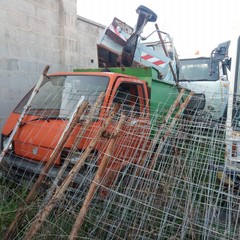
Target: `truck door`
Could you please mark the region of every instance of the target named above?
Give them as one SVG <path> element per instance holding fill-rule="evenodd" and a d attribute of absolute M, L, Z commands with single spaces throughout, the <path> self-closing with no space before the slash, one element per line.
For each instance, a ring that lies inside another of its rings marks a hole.
<path fill-rule="evenodd" d="M 149 144 L 150 128 L 150 119 L 149 112 L 148 93 L 146 83 L 139 80 L 133 79 L 119 78 L 116 82 L 113 89 L 109 102 L 110 106 L 114 106 L 116 104 L 121 104 L 117 115 L 116 120 L 120 117 L 121 114 L 126 114 L 126 121 L 119 136 L 118 135 L 117 143 L 105 173 L 105 186 L 109 186 L 115 180 L 118 173 L 128 165 L 138 165 L 143 158 L 145 152 L 144 150 L 148 148 Z M 109 132 L 111 132 L 114 126 L 109 126 Z M 116 122 L 112 124 L 116 126 Z"/>
<path fill-rule="evenodd" d="M 127 117 L 126 123 L 123 128 L 123 136 L 120 138 L 126 142 L 122 142 L 123 148 L 122 154 L 127 158 L 138 152 L 137 149 L 143 146 L 144 142 L 147 142 L 148 136 L 150 130 L 148 108 L 148 100 L 146 86 L 142 81 L 133 79 L 128 79 L 120 78 L 116 83 L 113 90 L 113 93 L 110 100 L 110 104 L 121 104 L 119 111 L 119 114 L 125 114 Z M 131 148 L 132 152 L 131 154 L 127 154 L 131 152 L 129 152 L 129 148 Z M 134 158 L 139 157 L 137 154 Z"/>

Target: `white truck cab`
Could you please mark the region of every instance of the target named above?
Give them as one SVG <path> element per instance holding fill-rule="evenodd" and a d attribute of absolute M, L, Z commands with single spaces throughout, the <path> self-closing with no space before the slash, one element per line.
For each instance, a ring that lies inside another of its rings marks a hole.
<path fill-rule="evenodd" d="M 180 59 L 179 70 L 179 85 L 185 88 L 192 89 L 195 93 L 194 97 L 191 103 L 196 110 L 199 118 L 208 118 L 215 121 L 220 121 L 226 118 L 229 86 L 229 83 L 227 73 L 227 69 L 229 61 L 228 54 L 228 50 L 230 41 L 218 45 L 218 47 L 213 50 L 210 57 L 200 57 L 196 58 Z"/>

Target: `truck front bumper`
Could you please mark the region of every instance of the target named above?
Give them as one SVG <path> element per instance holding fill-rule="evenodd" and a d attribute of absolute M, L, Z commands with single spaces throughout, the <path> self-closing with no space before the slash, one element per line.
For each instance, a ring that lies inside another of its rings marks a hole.
<path fill-rule="evenodd" d="M 2 177 L 3 177 L 18 184 L 23 185 L 27 188 L 30 189 L 33 183 L 35 182 L 42 171 L 45 164 L 38 161 L 36 161 L 17 156 L 13 154 L 6 154 L 3 159 L 0 165 L 0 169 Z M 84 188 L 85 190 L 88 189 L 90 183 L 96 171 L 96 168 L 91 166 L 91 167 L 86 168 L 86 166 L 83 166 L 79 173 L 77 173 L 74 179 L 70 185 L 68 191 L 76 193 L 77 192 L 82 192 Z M 52 185 L 54 180 L 57 176 L 61 166 L 52 166 L 46 174 L 46 176 L 42 185 L 43 189 L 48 189 Z M 72 165 L 66 169 L 60 181 L 61 182 L 66 178 L 72 167 Z"/>

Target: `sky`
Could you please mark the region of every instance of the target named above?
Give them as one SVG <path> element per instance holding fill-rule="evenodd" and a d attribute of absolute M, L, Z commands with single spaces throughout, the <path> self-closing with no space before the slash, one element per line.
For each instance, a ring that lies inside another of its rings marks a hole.
<path fill-rule="evenodd" d="M 197 50 L 200 56 L 209 56 L 212 50 L 220 43 L 231 39 L 233 32 L 240 32 L 240 15 L 239 11 L 240 7 L 240 0 L 123 0 L 119 1 L 107 0 L 78 0 L 77 11 L 78 15 L 102 24 L 106 26 L 110 25 L 114 17 L 116 17 L 134 28 L 138 16 L 136 10 L 140 4 L 149 8 L 158 15 L 157 23 L 160 30 L 168 33 L 173 39 L 175 47 L 180 57 L 189 57 L 194 55 Z M 155 23 L 150 22 L 146 26 L 142 34 L 144 36 L 148 36 L 151 32 L 155 30 Z M 158 37 L 155 33 L 154 37 L 158 40 Z"/>

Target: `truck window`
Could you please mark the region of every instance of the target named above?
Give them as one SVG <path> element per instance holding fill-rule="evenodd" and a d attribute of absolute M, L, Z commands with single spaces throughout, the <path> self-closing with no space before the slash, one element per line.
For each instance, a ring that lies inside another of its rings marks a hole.
<path fill-rule="evenodd" d="M 75 76 L 55 76 L 48 78 L 47 77 L 32 102 L 31 107 L 26 114 L 46 117 L 69 118 L 73 112 L 81 96 L 84 96 L 86 101 L 91 105 L 95 102 L 101 92 L 105 92 L 109 81 L 108 77 L 100 76 L 79 75 Z M 30 91 L 24 98 L 16 108 L 13 112 L 21 113 L 28 100 L 30 96 L 31 92 Z"/>
<path fill-rule="evenodd" d="M 121 83 L 118 87 L 113 101 L 116 103 L 118 103 L 122 104 L 122 110 L 126 113 L 124 114 L 130 115 L 128 114 L 140 115 L 140 98 L 139 87 L 137 84 L 127 83 Z"/>
<path fill-rule="evenodd" d="M 182 81 L 202 81 L 200 80 L 207 81 L 214 81 L 219 79 L 219 68 L 218 63 L 214 62 L 210 63 L 210 58 L 196 58 L 191 59 L 181 59 L 180 61 L 179 76 L 179 80 Z"/>

